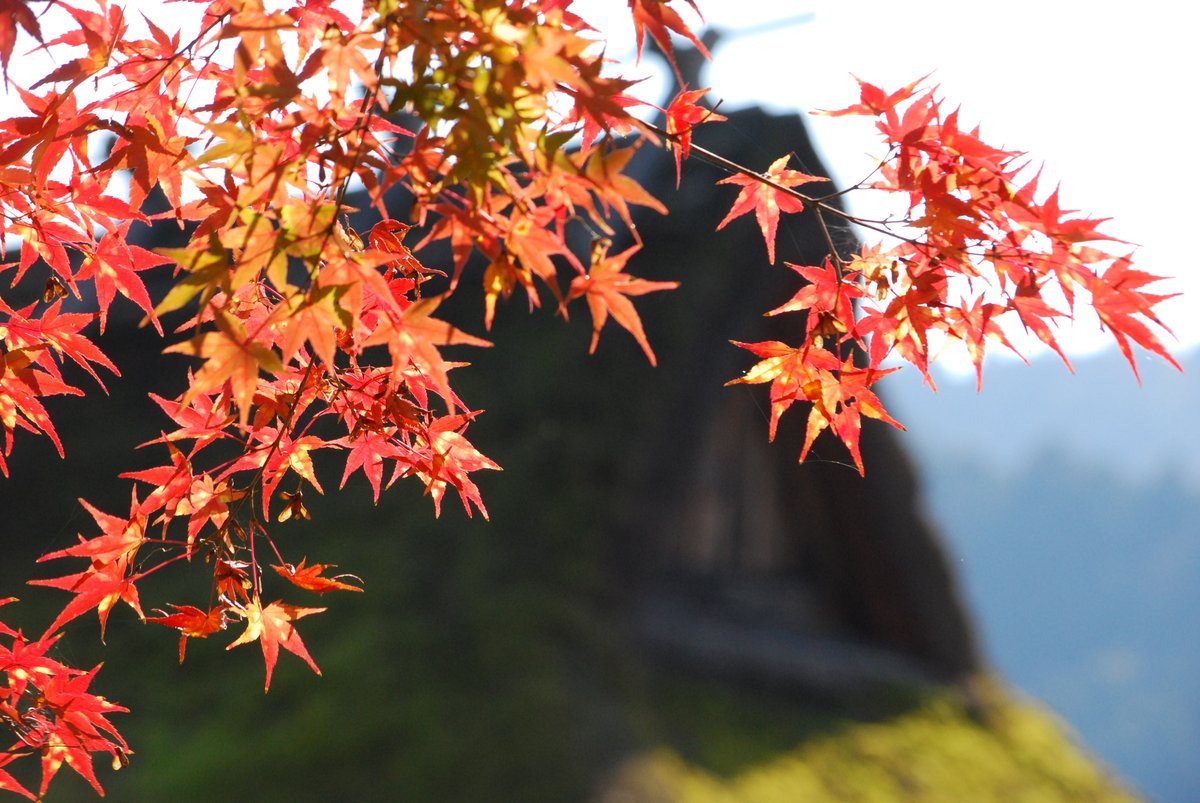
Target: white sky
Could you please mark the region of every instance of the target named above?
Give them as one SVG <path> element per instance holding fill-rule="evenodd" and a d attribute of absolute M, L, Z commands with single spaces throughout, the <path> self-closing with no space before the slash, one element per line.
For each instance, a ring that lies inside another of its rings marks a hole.
<path fill-rule="evenodd" d="M 1135 260 L 1143 271 L 1174 278 L 1151 287 L 1156 292 L 1185 294 L 1164 304 L 1161 314 L 1180 341 L 1163 340 L 1173 352 L 1200 343 L 1200 270 L 1181 236 L 1198 228 L 1200 172 L 1194 137 L 1196 82 L 1200 75 L 1193 37 L 1200 28 L 1200 5 L 1155 0 L 1126 5 L 1014 0 L 997 5 L 947 0 L 842 0 L 697 0 L 708 24 L 735 31 L 813 13 L 810 23 L 730 40 L 718 46 L 705 82 L 727 109 L 756 103 L 777 111 L 839 108 L 858 100 L 851 73 L 885 88 L 896 88 L 931 71 L 949 105 L 961 104 L 963 123 L 981 123 L 984 138 L 996 145 L 1028 152 L 1035 164 L 1045 162 L 1042 187 L 1062 182 L 1061 203 L 1091 216 L 1114 218 L 1105 229 L 1110 235 L 1141 245 Z M 864 155 L 879 152 L 872 128 L 865 121 L 814 117 L 809 119 L 828 165 L 843 184 L 857 180 L 876 164 Z M 581 0 L 577 5 L 584 18 L 613 29 L 612 55 L 632 52 L 631 26 L 625 21 L 625 4 L 609 0 Z M 1061 337 L 1069 354 L 1081 355 L 1113 342 L 1083 315 L 1079 324 Z M 677 0 L 686 20 L 696 20 L 683 1 Z M 646 88 L 647 100 L 663 90 Z M 594 19 L 585 10 L 602 9 Z"/>

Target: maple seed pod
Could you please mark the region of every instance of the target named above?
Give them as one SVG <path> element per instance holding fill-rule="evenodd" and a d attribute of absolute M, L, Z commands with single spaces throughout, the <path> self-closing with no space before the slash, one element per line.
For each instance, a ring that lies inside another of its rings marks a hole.
<path fill-rule="evenodd" d="M 281 523 L 285 522 L 292 518 L 302 518 L 306 520 L 312 520 L 309 512 L 305 506 L 303 500 L 303 491 L 298 489 L 295 493 L 281 492 L 280 496 L 285 505 L 284 509 L 278 514 L 277 521 Z"/>
<path fill-rule="evenodd" d="M 57 278 L 52 276 L 47 280 L 43 295 L 43 302 L 50 303 L 67 295 L 67 289 Z"/>
<path fill-rule="evenodd" d="M 829 313 L 824 312 L 819 315 L 817 324 L 812 331 L 815 336 L 820 338 L 844 334 L 847 330 L 845 323 Z"/>

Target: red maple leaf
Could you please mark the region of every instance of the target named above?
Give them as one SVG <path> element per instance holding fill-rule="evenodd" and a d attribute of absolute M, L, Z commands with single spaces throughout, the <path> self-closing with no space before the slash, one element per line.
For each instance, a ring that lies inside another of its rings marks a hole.
<path fill-rule="evenodd" d="M 44 795 L 51 780 L 65 762 L 82 777 L 103 797 L 104 792 L 96 777 L 92 765 L 91 752 L 106 751 L 122 763 L 129 752 L 127 744 L 107 718 L 111 713 L 123 713 L 129 710 L 87 690 L 101 666 L 97 665 L 92 670 L 72 676 L 66 673 L 60 673 L 51 678 L 42 689 L 43 706 L 54 715 L 52 726 L 40 748 L 42 756 L 42 777 L 40 794 Z"/>
<path fill-rule="evenodd" d="M 1116 259 L 1106 271 L 1091 282 L 1092 303 L 1103 324 L 1107 326 L 1140 383 L 1140 376 L 1128 341 L 1131 339 L 1143 348 L 1162 357 L 1178 370 L 1183 369 L 1141 319 L 1149 320 L 1171 333 L 1151 309 L 1154 305 L 1173 296 L 1146 293 L 1138 289 L 1162 278 L 1133 269 L 1130 257 Z"/>
<path fill-rule="evenodd" d="M 22 785 L 10 774 L 2 769 L 0 769 L 0 791 L 11 791 L 22 795 L 31 800 L 38 801 L 38 797 L 31 792 Z M 7 751 L 0 754 L 0 768 L 22 755 L 21 753 Z M 2 30 L 0 30 L 0 37 L 2 37 Z M 2 38 L 0 38 L 0 45 L 2 45 Z"/>
<path fill-rule="evenodd" d="M 132 221 L 126 221 L 116 229 L 106 232 L 96 247 L 85 259 L 76 278 L 81 280 L 94 276 L 99 312 L 101 334 L 105 329 L 108 310 L 117 292 L 134 302 L 142 309 L 161 336 L 162 330 L 154 311 L 154 306 L 138 272 L 173 262 L 169 258 L 161 256 L 140 247 L 128 244 L 126 240 Z"/>
<path fill-rule="evenodd" d="M 81 313 L 60 313 L 62 301 L 56 301 L 42 313 L 40 320 L 37 324 L 40 336 L 58 353 L 68 357 L 89 373 L 102 388 L 106 390 L 105 386 L 91 364 L 102 366 L 116 375 L 120 375 L 118 369 L 101 351 L 93 342 L 79 332 L 94 320 L 94 315 Z M 13 321 L 9 321 L 10 339 L 14 332 Z"/>
<path fill-rule="evenodd" d="M 681 162 L 689 156 L 692 142 L 692 131 L 695 126 L 708 122 L 718 122 L 728 119 L 712 110 L 696 104 L 709 90 L 709 88 L 679 92 L 665 110 L 667 134 L 674 136 L 673 149 L 677 171 L 677 187 L 681 180 Z"/>
<path fill-rule="evenodd" d="M 27 4 L 26 0 L 0 0 L 0 69 L 3 73 L 4 81 L 7 85 L 8 80 L 7 67 L 16 41 L 18 25 L 41 43 L 42 37 L 37 17 Z"/>
<path fill-rule="evenodd" d="M 895 107 L 900 103 L 912 97 L 920 85 L 929 76 L 927 75 L 906 85 L 893 93 L 889 93 L 878 87 L 855 77 L 860 87 L 860 103 L 839 110 L 821 111 L 820 114 L 827 116 L 860 115 L 875 115 L 886 114 L 895 115 Z"/>
<path fill-rule="evenodd" d="M 321 494 L 323 490 L 315 474 L 310 452 L 335 445 L 312 435 L 303 435 L 294 439 L 286 432 L 281 434 L 274 427 L 261 427 L 253 432 L 253 437 L 258 443 L 227 468 L 217 479 L 226 481 L 234 472 L 250 470 L 260 471 L 262 487 L 261 498 L 264 518 L 269 518 L 269 506 L 271 498 L 281 482 L 290 470 L 309 482 Z"/>
<path fill-rule="evenodd" d="M 184 662 L 187 638 L 204 638 L 213 633 L 226 628 L 227 623 L 226 608 L 221 606 L 205 611 L 193 606 L 168 605 L 176 612 L 169 614 L 159 611 L 163 616 L 147 617 L 146 621 L 160 624 L 180 631 L 179 659 L 181 664 Z"/>
<path fill-rule="evenodd" d="M 165 352 L 187 354 L 205 358 L 205 362 L 180 401 L 181 405 L 187 405 L 200 394 L 221 389 L 227 381 L 237 406 L 241 425 L 246 426 L 257 386 L 260 369 L 277 372 L 283 368 L 279 357 L 272 349 L 248 335 L 244 326 L 236 317 L 221 311 L 214 317 L 219 329 L 198 334 L 194 338 L 168 347 Z"/>
<path fill-rule="evenodd" d="M 46 633 L 50 634 L 66 623 L 94 608 L 98 611 L 102 641 L 108 616 L 114 604 L 123 600 L 144 620 L 144 615 L 141 609 L 134 577 L 128 577 L 129 559 L 127 555 L 112 562 L 94 565 L 82 572 L 57 578 L 29 580 L 29 584 L 63 589 L 75 595 L 47 628 Z"/>
<path fill-rule="evenodd" d="M 799 458 L 802 463 L 817 437 L 827 426 L 842 441 L 850 452 L 860 475 L 865 473 L 859 446 L 862 416 L 879 419 L 900 429 L 905 428 L 888 414 L 880 399 L 868 388 L 885 375 L 899 369 L 863 369 L 855 367 L 849 358 L 835 370 L 818 369 L 813 378 L 800 389 L 812 404 L 807 424 L 805 443 Z M 829 352 L 819 351 L 832 356 Z"/>
<path fill-rule="evenodd" d="M 393 219 L 387 219 L 376 223 L 369 234 L 368 242 L 371 248 L 387 252 L 396 256 L 392 262 L 387 263 L 388 268 L 402 275 L 421 280 L 428 274 L 446 275 L 443 271 L 427 268 L 419 262 L 408 247 L 403 244 L 404 235 L 413 227 Z"/>
<path fill-rule="evenodd" d="M 674 67 L 673 48 L 669 32 L 672 31 L 687 38 L 707 59 L 710 55 L 705 45 L 695 35 L 675 10 L 669 6 L 670 0 L 628 0 L 635 28 L 637 54 L 639 59 L 644 43 L 644 36 L 648 32 Z M 698 15 L 699 10 L 693 0 L 686 1 Z"/>
<path fill-rule="evenodd" d="M 742 188 L 730 211 L 718 225 L 717 230 L 721 229 L 732 220 L 754 210 L 768 250 L 769 262 L 774 265 L 776 232 L 780 212 L 795 213 L 804 209 L 803 200 L 778 189 L 782 187 L 788 188 L 807 183 L 819 181 L 828 181 L 828 177 L 814 176 L 784 168 L 790 156 L 778 158 L 763 175 L 732 175 L 717 183 L 738 185 Z"/>
<path fill-rule="evenodd" d="M 805 443 L 799 459 L 804 460 L 820 432 L 828 427 L 846 445 L 860 473 L 864 472 L 859 446 L 862 415 L 882 420 L 903 430 L 901 425 L 887 413 L 879 399 L 869 388 L 878 379 L 898 369 L 864 369 L 856 367 L 850 358 L 842 361 L 830 351 L 809 345 L 795 348 L 778 340 L 756 343 L 733 343 L 763 358 L 742 377 L 726 384 L 750 384 L 771 383 L 770 394 L 771 405 L 770 438 L 774 439 L 779 418 L 795 401 L 809 401 L 812 405 L 807 423 Z"/>
<path fill-rule="evenodd" d="M 131 559 L 145 539 L 145 518 L 138 514 L 138 500 L 134 495 L 129 518 L 109 515 L 94 507 L 83 499 L 78 500 L 94 519 L 103 534 L 87 539 L 79 535 L 80 543 L 64 549 L 51 552 L 41 556 L 38 562 L 64 557 L 81 557 L 104 564 L 111 563 L 122 558 Z"/>
<path fill-rule="evenodd" d="M 738 378 L 725 384 L 752 384 L 771 383 L 770 393 L 771 411 L 769 423 L 769 439 L 773 441 L 776 435 L 780 416 L 799 398 L 797 389 L 811 378 L 811 370 L 807 363 L 805 349 L 799 349 L 780 341 L 767 341 L 755 343 L 730 342 L 751 352 L 763 359 Z"/>
<path fill-rule="evenodd" d="M 851 278 L 843 276 L 843 272 L 828 257 L 821 268 L 784 263 L 808 281 L 788 302 L 768 312 L 768 316 L 800 311 L 807 312 L 806 333 L 807 337 L 853 336 L 855 330 L 853 300 L 864 296 L 864 291 L 860 284 Z"/>
<path fill-rule="evenodd" d="M 344 487 L 349 477 L 360 468 L 372 487 L 374 501 L 378 503 L 385 459 L 396 459 L 404 454 L 404 449 L 386 432 L 368 429 L 360 434 L 339 440 L 338 443 L 348 449 L 346 463 L 339 487 Z"/>

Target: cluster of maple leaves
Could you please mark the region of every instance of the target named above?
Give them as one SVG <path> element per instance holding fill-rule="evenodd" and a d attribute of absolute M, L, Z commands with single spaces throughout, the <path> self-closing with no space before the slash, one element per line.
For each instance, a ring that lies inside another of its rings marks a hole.
<path fill-rule="evenodd" d="M 1038 196 L 1039 172 L 1029 177 L 1024 155 L 987 145 L 977 131 L 960 128 L 957 110 L 944 115 L 936 92 L 917 81 L 890 93 L 860 80 L 861 102 L 825 115 L 872 115 L 889 153 L 866 188 L 899 196 L 904 214 L 884 222 L 860 221 L 823 199 L 805 195 L 791 188 L 819 179 L 784 169 L 786 158 L 775 161 L 764 175 L 736 175 L 724 180 L 744 187 L 727 220 L 755 208 L 771 260 L 778 215 L 811 206 L 824 228 L 824 216 L 837 215 L 892 235 L 896 245 L 869 247 L 845 260 L 829 240 L 829 256 L 822 266 L 788 265 L 806 281 L 793 298 L 767 314 L 799 313 L 804 316 L 803 336 L 795 346 L 776 341 L 740 345 L 763 359 L 734 383 L 770 383 L 772 438 L 781 414 L 797 401 L 810 402 L 802 461 L 821 432 L 828 428 L 846 445 L 860 473 L 864 469 L 858 445 L 863 415 L 900 427 L 869 388 L 896 367 L 884 367 L 885 360 L 898 357 L 914 366 L 932 387 L 930 334 L 964 345 L 975 367 L 978 388 L 982 383 L 982 366 L 988 343 L 1003 345 L 1019 355 L 1004 327 L 1013 318 L 1070 364 L 1053 333 L 1056 319 L 1074 319 L 1077 298 L 1083 295 L 1137 374 L 1130 340 L 1180 368 L 1152 328 L 1168 331 L 1153 309 L 1167 297 L 1143 289 L 1160 278 L 1132 268 L 1132 253 L 1116 253 L 1102 243 L 1124 244 L 1097 230 L 1103 221 L 1060 208 L 1057 188 L 1043 199 Z"/>
<path fill-rule="evenodd" d="M 0 624 L 0 723 L 15 736 L 0 765 L 23 753 L 40 753 L 43 771 L 40 795 L 64 761 L 102 793 L 90 761 L 98 751 L 123 764 L 129 748 L 106 717 L 125 710 L 88 691 L 95 669 L 85 673 L 50 658 L 59 629 L 81 615 L 97 611 L 102 633 L 114 605 L 124 602 L 142 619 L 179 631 L 181 662 L 188 640 L 241 626 L 229 648 L 257 641 L 261 645 L 268 688 L 281 647 L 319 672 L 294 623 L 325 608 L 303 607 L 268 594 L 268 584 L 303 592 L 360 591 L 359 578 L 331 573 L 332 565 L 287 560 L 272 534 L 290 519 L 308 518 L 305 493 L 324 493 L 313 462 L 340 456 L 342 485 L 361 471 L 377 499 L 383 488 L 412 477 L 426 488 L 437 513 L 449 489 L 469 513 L 487 514 L 472 472 L 499 468 L 465 436 L 475 413 L 454 391 L 444 347 L 490 344 L 433 316 L 460 284 L 473 254 L 484 265 L 482 325 L 490 330 L 499 302 L 521 290 L 531 308 L 548 295 L 562 315 L 582 297 L 593 320 L 592 350 L 610 314 L 656 360 L 630 297 L 677 286 L 626 273 L 638 251 L 630 205 L 666 209 L 623 171 L 638 146 L 658 142 L 673 150 L 678 163 L 698 153 L 732 171 L 725 181 L 739 188 L 722 225 L 753 210 L 765 240 L 769 262 L 781 214 L 845 215 L 830 197 L 806 195 L 796 188 L 824 180 L 788 169 L 785 156 L 761 174 L 702 151 L 690 141 L 695 126 L 723 118 L 701 105 L 704 90 L 685 88 L 665 110 L 665 129 L 632 117 L 634 80 L 612 76 L 594 31 L 571 10 L 572 0 L 371 0 L 354 16 L 330 0 L 188 0 L 198 11 L 194 28 L 168 30 L 107 0 L 52 3 L 53 39 L 27 0 L 1 0 L 0 64 L 25 113 L 0 121 L 0 226 L 21 247 L 16 262 L 0 266 L 12 289 L 36 281 L 40 297 L 21 305 L 0 298 L 0 474 L 19 431 L 47 437 L 64 452 L 43 399 L 53 395 L 84 395 L 63 373 L 68 361 L 103 389 L 103 374 L 120 374 L 84 330 L 104 330 L 120 296 L 167 340 L 166 352 L 192 357 L 185 390 L 174 397 L 151 394 L 165 416 L 157 467 L 122 474 L 132 482 L 129 509 L 107 513 L 83 501 L 93 523 L 78 543 L 42 557 L 82 560 L 81 571 L 31 582 L 70 593 L 70 599 L 42 635 L 33 640 Z M 1056 347 L 1050 323 L 1069 313 L 1082 292 L 1132 362 L 1129 340 L 1171 359 L 1148 326 L 1160 297 L 1142 291 L 1153 278 L 1096 247 L 1098 221 L 1072 217 L 1058 208 L 1057 194 L 1036 198 L 1037 178 L 1019 182 L 1020 156 L 987 146 L 915 84 L 890 94 L 864 83 L 860 103 L 835 114 L 871 114 L 890 149 L 874 188 L 907 197 L 898 246 L 791 268 L 805 281 L 789 302 L 768 314 L 801 313 L 796 342 L 740 344 L 763 359 L 735 382 L 770 384 L 772 438 L 781 414 L 798 400 L 811 404 L 802 460 L 820 431 L 830 429 L 862 471 L 858 445 L 862 416 L 894 422 L 870 388 L 898 355 L 927 375 L 933 331 L 965 343 L 978 366 L 988 339 L 1007 345 L 1002 320 L 1011 316 Z M 138 582 L 168 568 L 209 574 L 209 595 L 145 614 Z M 673 33 L 704 48 L 668 0 L 628 0 L 640 52 L 647 34 L 669 55 Z M 27 88 L 8 74 L 17 40 L 58 56 L 57 67 Z M 175 221 L 189 236 L 183 247 L 146 250 L 130 240 L 154 220 Z M 345 205 L 348 188 L 361 187 L 382 220 L 367 232 L 354 232 Z M 417 256 L 432 242 L 449 244 L 449 264 L 427 265 Z M 635 246 L 609 253 L 617 225 L 634 234 Z M 590 253 L 576 254 L 567 244 L 570 231 L 590 234 Z M 1042 292 L 1060 287 L 1068 310 L 1054 310 Z M 406 222 L 394 218 L 396 190 L 411 202 Z M 0 788 L 35 797 L 0 768 Z M 145 202 L 153 191 L 167 211 L 150 215 Z"/>

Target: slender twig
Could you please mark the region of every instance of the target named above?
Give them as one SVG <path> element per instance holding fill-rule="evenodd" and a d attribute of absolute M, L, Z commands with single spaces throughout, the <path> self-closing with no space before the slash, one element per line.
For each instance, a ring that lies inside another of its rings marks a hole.
<path fill-rule="evenodd" d="M 905 237 L 881 225 L 874 225 L 873 221 L 861 218 L 843 210 L 827 200 L 861 186 L 861 184 L 842 192 L 820 197 L 811 196 L 796 189 L 782 184 L 767 175 L 753 170 L 692 142 L 689 147 L 690 153 L 705 161 L 730 173 L 746 176 L 775 190 L 798 200 L 817 211 L 826 212 L 875 232 L 891 236 L 914 245 L 918 242 Z M 646 128 L 677 145 L 680 137 L 650 123 L 642 123 Z"/>
<path fill-rule="evenodd" d="M 839 281 L 843 278 L 844 272 L 844 263 L 833 240 L 822 213 L 822 209 L 819 206 L 814 208 L 815 216 L 820 228 L 829 252 L 836 269 Z"/>

